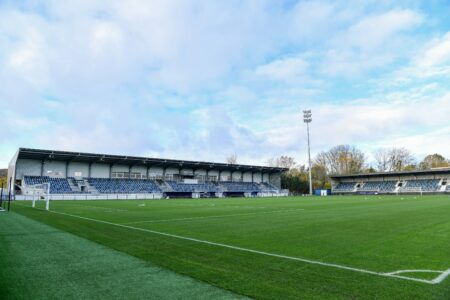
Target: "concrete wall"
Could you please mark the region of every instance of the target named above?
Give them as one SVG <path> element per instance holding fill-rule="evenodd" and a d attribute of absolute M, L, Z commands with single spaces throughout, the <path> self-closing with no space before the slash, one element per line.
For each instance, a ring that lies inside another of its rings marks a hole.
<path fill-rule="evenodd" d="M 230 174 L 232 174 L 232 180 L 234 180 L 238 181 L 242 179 L 242 172 L 240 171 L 234 171 Z"/>
<path fill-rule="evenodd" d="M 128 165 L 118 164 L 113 164 L 112 167 L 112 172 L 129 172 L 129 167 Z"/>
<path fill-rule="evenodd" d="M 8 165 L 7 177 L 7 181 L 6 188 L 7 189 L 3 190 L 3 193 L 8 192 L 8 194 L 11 189 L 12 191 L 12 187 L 10 185 L 10 181 L 14 181 L 16 177 L 16 168 L 17 164 L 18 150 L 14 155 L 12 159 L 10 161 Z M 13 193 L 14 194 L 15 194 L 14 190 Z"/>
<path fill-rule="evenodd" d="M 262 182 L 261 173 L 259 172 L 255 172 L 254 175 L 254 182 L 258 183 Z"/>
<path fill-rule="evenodd" d="M 244 172 L 243 175 L 243 181 L 246 182 L 252 182 L 252 173 L 250 172 Z"/>
<path fill-rule="evenodd" d="M 218 178 L 219 174 L 219 171 L 217 170 L 209 170 L 208 173 L 209 176 L 217 176 Z"/>
<path fill-rule="evenodd" d="M 131 172 L 140 173 L 142 175 L 146 175 L 147 173 L 147 167 L 145 166 L 132 166 L 131 171 Z"/>
<path fill-rule="evenodd" d="M 206 170 L 200 169 L 199 170 L 195 170 L 195 175 L 202 175 L 202 176 L 206 175 Z"/>
<path fill-rule="evenodd" d="M 149 176 L 162 176 L 163 174 L 163 168 L 161 167 L 150 167 L 149 170 Z"/>
<path fill-rule="evenodd" d="M 180 169 L 180 174 L 187 175 L 194 175 L 194 173 L 193 169 L 189 169 L 184 168 Z"/>
<path fill-rule="evenodd" d="M 231 176 L 231 172 L 229 171 L 222 171 L 220 176 L 221 176 L 220 180 L 218 181 L 226 181 L 230 179 L 227 177 Z"/>
<path fill-rule="evenodd" d="M 179 169 L 177 168 L 167 168 L 166 171 L 166 175 L 180 174 L 179 173 Z"/>
<path fill-rule="evenodd" d="M 62 161 L 44 161 L 43 170 L 43 176 L 48 176 L 61 178 L 65 178 L 66 176 L 66 162 Z"/>
<path fill-rule="evenodd" d="M 97 163 L 93 163 L 91 166 L 91 177 L 102 178 L 109 178 L 110 176 L 110 165 L 108 164 Z"/>
<path fill-rule="evenodd" d="M 18 159 L 16 163 L 16 169 L 15 178 L 18 179 L 23 179 L 24 175 L 33 176 L 41 176 L 41 161 L 39 160 L 25 159 Z"/>
<path fill-rule="evenodd" d="M 76 172 L 81 172 L 81 177 L 88 177 L 89 173 L 89 163 L 79 162 L 71 162 L 70 164 L 69 162 L 67 176 L 70 177 L 74 177 Z"/>

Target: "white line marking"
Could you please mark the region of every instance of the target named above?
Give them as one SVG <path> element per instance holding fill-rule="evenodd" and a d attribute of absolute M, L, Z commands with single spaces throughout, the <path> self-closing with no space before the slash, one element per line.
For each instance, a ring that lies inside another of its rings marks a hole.
<path fill-rule="evenodd" d="M 392 272 L 386 273 L 388 275 L 394 275 L 404 273 L 442 273 L 445 271 L 430 270 L 426 270 L 420 269 L 418 270 L 400 270 Z"/>
<path fill-rule="evenodd" d="M 445 280 L 449 275 L 450 277 L 450 269 L 449 269 L 445 271 L 439 275 L 439 276 L 432 280 L 433 285 L 434 284 L 438 284 Z"/>
<path fill-rule="evenodd" d="M 219 215 L 209 216 L 197 217 L 183 218 L 167 219 L 157 220 L 139 221 L 120 223 L 121 224 L 129 224 L 150 223 L 169 222 L 174 221 L 195 220 L 200 219 L 219 218 L 226 217 L 243 216 L 252 215 L 267 214 L 285 212 L 303 211 L 305 209 L 294 209 L 292 210 L 287 210 L 269 211 L 265 212 L 243 213 L 237 214 Z"/>
<path fill-rule="evenodd" d="M 396 278 L 411 281 L 429 284 L 437 284 L 443 281 L 450 273 L 450 269 L 446 271 L 433 280 L 428 280 L 398 275 L 395 275 L 373 271 L 341 265 L 306 259 L 304 258 L 288 256 L 256 250 L 235 246 L 203 240 L 167 233 L 146 229 L 120 224 L 74 215 L 50 210 L 49 213 L 59 214 L 77 218 L 110 225 L 140 231 L 147 232 L 159 235 L 206 244 L 231 249 L 273 257 L 297 261 L 312 264 L 335 268 L 340 269 L 390 278 Z"/>
<path fill-rule="evenodd" d="M 123 209 L 114 208 L 98 206 L 88 205 L 76 204 L 64 203 L 64 206 L 68 206 L 83 207 L 97 209 L 107 210 L 111 212 L 111 211 L 122 212 L 126 212 L 129 210 Z"/>

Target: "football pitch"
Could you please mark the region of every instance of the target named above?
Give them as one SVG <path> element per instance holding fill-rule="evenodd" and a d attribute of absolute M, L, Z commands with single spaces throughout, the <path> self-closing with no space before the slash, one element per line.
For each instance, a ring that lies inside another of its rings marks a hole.
<path fill-rule="evenodd" d="M 442 196 L 356 196 L 204 199 L 190 199 L 110 201 L 51 201 L 49 211 L 43 210 L 44 202 L 38 202 L 37 209 L 31 208 L 31 202 L 12 202 L 12 212 L 125 254 L 151 264 L 224 290 L 232 295 L 264 299 L 450 299 L 450 196 Z M 45 242 L 47 235 L 43 234 L 39 238 Z M 127 280 L 118 283 L 126 286 Z M 8 253 L 8 257 L 14 257 L 14 253 Z M 101 272 L 109 272 L 107 267 Z"/>

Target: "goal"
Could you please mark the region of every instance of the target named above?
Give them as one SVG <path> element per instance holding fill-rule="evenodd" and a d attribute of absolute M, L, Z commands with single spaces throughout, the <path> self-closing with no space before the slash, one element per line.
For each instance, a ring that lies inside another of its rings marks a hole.
<path fill-rule="evenodd" d="M 50 193 L 50 183 L 45 183 L 43 184 L 34 185 L 33 188 L 33 192 L 34 196 L 32 202 L 32 206 L 34 209 L 36 205 L 36 201 L 45 201 L 45 209 L 49 211 Z"/>

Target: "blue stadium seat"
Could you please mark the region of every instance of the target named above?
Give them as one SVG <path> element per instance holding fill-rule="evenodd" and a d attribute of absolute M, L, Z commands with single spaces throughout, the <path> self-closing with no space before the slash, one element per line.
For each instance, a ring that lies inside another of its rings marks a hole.
<path fill-rule="evenodd" d="M 365 182 L 362 187 L 358 189 L 358 191 L 369 192 L 369 191 L 384 192 L 394 192 L 396 187 L 397 181 L 368 181 L 370 182 Z"/>
<path fill-rule="evenodd" d="M 354 191 L 354 188 L 356 184 L 356 182 L 346 182 L 344 183 L 339 183 L 334 189 L 335 192 L 350 192 Z"/>
<path fill-rule="evenodd" d="M 28 186 L 39 184 L 50 183 L 50 192 L 53 194 L 64 194 L 83 193 L 80 191 L 73 191 L 69 181 L 74 185 L 74 182 L 80 182 L 84 183 L 86 181 L 98 192 L 102 194 L 126 194 L 149 193 L 161 193 L 162 191 L 159 185 L 155 180 L 143 179 L 121 179 L 99 178 L 90 178 L 79 180 L 72 177 L 66 178 L 53 178 L 46 176 L 25 176 L 24 181 Z M 165 181 L 174 192 L 185 193 L 214 193 L 218 192 L 241 193 L 253 193 L 264 192 L 277 193 L 279 190 L 274 186 L 269 183 L 233 182 L 209 182 L 194 184 L 175 182 L 177 181 Z"/>
<path fill-rule="evenodd" d="M 427 192 L 433 192 L 438 190 L 439 188 L 439 184 L 440 180 L 438 179 L 433 179 L 431 180 L 408 180 L 406 184 L 404 189 L 407 190 L 419 190 Z"/>
<path fill-rule="evenodd" d="M 46 176 L 25 176 L 24 179 L 26 185 L 34 185 L 45 184 L 50 183 L 50 193 L 53 194 L 67 194 L 74 193 L 71 188 L 66 178 L 54 178 Z"/>
<path fill-rule="evenodd" d="M 196 192 L 208 192 L 212 193 L 217 192 L 219 191 L 218 187 L 212 183 L 201 183 L 195 184 L 179 183 L 175 181 L 166 181 L 170 186 L 173 190 L 175 192 L 191 193 Z"/>
<path fill-rule="evenodd" d="M 154 180 L 134 179 L 120 179 L 98 178 L 87 178 L 89 184 L 93 186 L 99 193 L 106 193 L 104 194 L 112 193 L 116 194 L 120 193 L 124 194 L 135 193 L 157 193 L 162 192 L 158 185 Z"/>
<path fill-rule="evenodd" d="M 260 192 L 261 190 L 260 186 L 256 183 L 246 182 L 220 182 L 220 185 L 225 188 L 225 191 L 230 192 L 250 192 L 248 193 Z"/>

